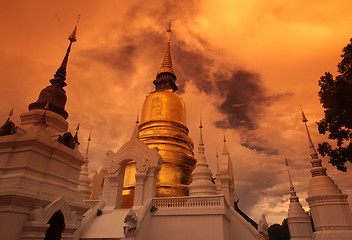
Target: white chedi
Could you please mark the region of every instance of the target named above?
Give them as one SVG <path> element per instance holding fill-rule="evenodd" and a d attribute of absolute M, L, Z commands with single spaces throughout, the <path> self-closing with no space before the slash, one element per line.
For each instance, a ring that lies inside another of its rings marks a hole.
<path fill-rule="evenodd" d="M 199 127 L 200 129 L 200 137 L 198 149 L 198 154 L 196 166 L 191 175 L 192 177 L 192 182 L 189 186 L 189 196 L 201 196 L 216 195 L 216 185 L 213 183 L 212 178 L 212 173 L 210 169 L 209 170 L 209 166 L 206 162 L 206 160 L 204 152 L 204 146 L 202 134 L 202 125 L 201 123 Z"/>
<path fill-rule="evenodd" d="M 342 192 L 335 183 L 326 173 L 326 168 L 322 166 L 322 160 L 320 159 L 312 141 L 307 124 L 307 120 L 302 110 L 303 122 L 304 122 L 308 138 L 312 168 L 310 170 L 312 177 L 309 183 L 307 202 L 308 202 L 313 220 L 315 231 L 313 234 L 313 240 L 334 240 L 339 239 L 348 240 L 352 240 L 352 215 L 347 198 L 348 198 L 348 194 L 343 194 Z"/>
<path fill-rule="evenodd" d="M 312 234 L 312 229 L 311 222 L 309 216 L 305 211 L 299 201 L 299 197 L 297 195 L 292 181 L 287 159 L 285 159 L 289 180 L 290 186 L 290 202 L 288 212 L 288 226 L 290 234 L 290 239 L 293 240 L 311 240 Z"/>

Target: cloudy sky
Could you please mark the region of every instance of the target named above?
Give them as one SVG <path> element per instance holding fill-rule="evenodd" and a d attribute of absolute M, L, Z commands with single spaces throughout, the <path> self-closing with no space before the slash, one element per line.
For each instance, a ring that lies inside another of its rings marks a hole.
<path fill-rule="evenodd" d="M 223 136 L 225 131 L 234 167 L 236 194 L 240 207 L 257 222 L 264 212 L 269 223 L 280 222 L 287 215 L 288 201 L 288 178 L 284 163 L 285 156 L 289 159 L 293 180 L 302 204 L 306 207 L 307 188 L 310 177 L 309 170 L 310 165 L 306 134 L 301 119 L 300 104 L 304 107 L 314 143 L 326 141 L 326 136 L 318 134 L 315 122 L 324 116 L 319 102 L 317 81 L 327 70 L 335 74 L 342 49 L 352 36 L 350 11 L 352 3 L 344 0 L 295 1 L 283 0 L 262 1 L 248 0 L 190 0 L 170 1 L 166 0 L 86 1 L 2 0 L 0 7 L 0 48 L 1 82 L 0 120 L 5 121 L 11 108 L 15 108 L 13 119 L 19 125 L 19 115 L 27 111 L 28 104 L 36 101 L 40 91 L 46 86 L 59 66 L 68 45 L 67 37 L 72 31 L 79 13 L 81 17 L 78 29 L 78 41 L 74 44 L 69 61 L 66 88 L 68 99 L 66 106 L 71 132 L 80 122 L 81 152 L 85 151 L 88 134 L 92 127 L 92 139 L 90 151 L 90 168 L 94 169 L 104 157 L 107 149 L 117 150 L 131 135 L 137 113 L 141 110 L 144 99 L 154 88 L 152 83 L 161 64 L 166 44 L 165 30 L 170 18 L 173 24 L 172 47 L 172 58 L 178 79 L 179 93 L 186 102 L 187 122 L 194 144 L 198 143 L 198 126 L 200 115 L 203 115 L 204 137 L 207 159 L 212 169 L 216 173 L 216 152 L 221 153 Z M 328 169 L 328 173 L 345 193 L 352 195 L 351 176 L 351 164 L 347 173 L 338 172 L 323 159 L 323 163 Z"/>

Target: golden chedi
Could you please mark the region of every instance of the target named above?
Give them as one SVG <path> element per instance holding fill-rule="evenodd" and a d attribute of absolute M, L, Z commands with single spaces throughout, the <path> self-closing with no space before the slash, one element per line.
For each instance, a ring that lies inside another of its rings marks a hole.
<path fill-rule="evenodd" d="M 158 72 L 156 78 L 153 82 L 155 86 L 155 91 L 150 93 L 144 102 L 139 130 L 139 138 L 151 148 L 157 147 L 163 159 L 163 164 L 158 176 L 157 191 L 157 197 L 161 197 L 184 196 L 188 195 L 188 188 L 191 178 L 191 172 L 193 171 L 196 161 L 193 155 L 193 145 L 192 141 L 188 136 L 188 129 L 186 126 L 186 118 L 185 105 L 183 101 L 175 92 L 178 88 L 176 84 L 176 75 L 172 65 L 170 50 L 170 42 L 171 28 L 169 25 L 168 34 L 168 41 L 163 63 L 161 68 Z M 133 200 L 135 181 L 135 162 L 130 162 L 126 168 L 124 182 L 124 186 L 121 207 L 131 207 L 133 204 Z"/>

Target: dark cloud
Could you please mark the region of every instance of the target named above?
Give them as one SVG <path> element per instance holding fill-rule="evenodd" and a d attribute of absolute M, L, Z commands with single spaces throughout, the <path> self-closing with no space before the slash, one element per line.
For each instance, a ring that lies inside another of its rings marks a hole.
<path fill-rule="evenodd" d="M 252 150 L 256 150 L 255 151 L 264 153 L 268 155 L 279 155 L 279 151 L 276 149 L 272 148 L 268 148 L 261 145 L 256 145 L 249 143 L 242 143 L 241 145 Z"/>
<path fill-rule="evenodd" d="M 131 44 L 127 44 L 117 47 L 119 48 L 108 49 L 104 49 L 99 48 L 86 50 L 81 52 L 81 56 L 88 58 L 93 61 L 95 60 L 101 62 L 106 65 L 118 71 L 123 71 L 127 73 L 131 73 L 136 70 L 133 62 L 136 49 L 136 46 Z"/>
<path fill-rule="evenodd" d="M 267 96 L 266 92 L 259 75 L 242 69 L 231 69 L 224 72 L 225 66 L 220 66 L 218 72 L 212 74 L 214 64 L 214 60 L 209 57 L 204 53 L 192 49 L 181 41 L 176 43 L 176 47 L 174 51 L 175 61 L 177 63 L 178 81 L 182 94 L 182 88 L 187 81 L 191 81 L 201 90 L 210 94 L 215 93 L 225 100 L 218 106 L 219 111 L 227 115 L 226 121 L 217 122 L 216 125 L 219 128 L 237 128 L 255 129 L 260 110 L 264 110 L 264 105 L 271 96 Z M 202 43 L 209 50 L 208 44 L 203 39 Z"/>

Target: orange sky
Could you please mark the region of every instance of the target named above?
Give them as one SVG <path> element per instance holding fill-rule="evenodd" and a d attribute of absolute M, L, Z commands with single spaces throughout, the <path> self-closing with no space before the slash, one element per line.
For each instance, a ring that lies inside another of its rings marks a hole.
<path fill-rule="evenodd" d="M 72 132 L 80 121 L 81 151 L 85 150 L 89 129 L 93 128 L 90 153 L 91 169 L 98 166 L 108 148 L 116 151 L 130 136 L 138 110 L 142 107 L 145 96 L 154 89 L 152 82 L 161 64 L 165 47 L 167 19 L 172 19 L 173 27 L 172 57 L 180 88 L 180 93 L 186 102 L 187 122 L 193 142 L 198 144 L 198 128 L 199 116 L 203 114 L 204 136 L 207 159 L 214 173 L 216 169 L 215 149 L 221 152 L 224 127 L 233 162 L 236 185 L 236 198 L 240 199 L 239 206 L 256 221 L 265 212 L 270 223 L 283 221 L 288 207 L 288 190 L 287 176 L 283 162 L 285 156 L 290 160 L 294 184 L 303 205 L 307 206 L 305 200 L 309 178 L 309 154 L 299 106 L 303 104 L 315 144 L 327 139 L 318 134 L 315 123 L 324 115 L 317 95 L 319 78 L 326 71 L 336 72 L 336 68 L 342 48 L 348 43 L 351 33 L 352 16 L 349 12 L 352 6 L 349 1 L 294 1 L 274 0 L 269 3 L 262 1 L 223 1 L 199 0 L 175 1 L 155 0 L 135 1 L 46 1 L 42 0 L 24 1 L 15 0 L 2 2 L 0 13 L 0 28 L 2 35 L 0 39 L 0 63 L 2 67 L 0 117 L 4 122 L 11 107 L 15 107 L 14 122 L 19 124 L 19 115 L 27 110 L 28 104 L 36 101 L 40 91 L 46 86 L 60 64 L 68 44 L 67 38 L 74 26 L 77 16 L 82 14 L 78 29 L 78 41 L 74 44 L 69 60 L 66 89 L 68 98 L 66 106 L 69 116 L 70 129 Z M 351 173 L 339 173 L 324 160 L 324 164 L 342 190 L 352 196 Z"/>

